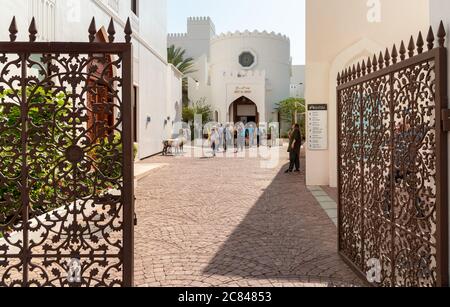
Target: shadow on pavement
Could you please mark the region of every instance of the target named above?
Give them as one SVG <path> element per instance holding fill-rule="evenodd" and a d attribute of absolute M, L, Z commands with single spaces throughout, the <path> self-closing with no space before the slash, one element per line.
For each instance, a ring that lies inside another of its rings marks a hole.
<path fill-rule="evenodd" d="M 268 279 L 283 282 L 287 280 L 293 283 L 320 283 L 326 286 L 339 286 L 362 285 L 357 277 L 344 263 L 337 254 L 337 229 L 309 192 L 305 186 L 304 167 L 301 174 L 284 174 L 287 164 L 277 175 L 241 223 L 229 237 L 205 269 L 203 273 L 254 279 Z"/>

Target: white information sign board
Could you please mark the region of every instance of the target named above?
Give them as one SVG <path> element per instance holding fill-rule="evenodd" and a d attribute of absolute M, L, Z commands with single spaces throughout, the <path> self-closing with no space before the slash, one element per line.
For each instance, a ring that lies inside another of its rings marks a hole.
<path fill-rule="evenodd" d="M 308 106 L 308 149 L 312 151 L 319 151 L 328 149 L 328 105 L 324 104 L 313 104 Z"/>

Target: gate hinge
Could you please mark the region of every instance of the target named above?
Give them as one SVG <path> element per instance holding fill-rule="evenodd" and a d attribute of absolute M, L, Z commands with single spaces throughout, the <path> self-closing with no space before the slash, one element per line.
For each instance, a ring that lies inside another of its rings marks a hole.
<path fill-rule="evenodd" d="M 442 110 L 442 115 L 443 127 L 443 131 L 446 132 L 450 132 L 450 109 L 446 109 Z"/>
<path fill-rule="evenodd" d="M 137 214 L 134 214 L 134 226 L 137 226 L 138 225 L 138 221 Z"/>

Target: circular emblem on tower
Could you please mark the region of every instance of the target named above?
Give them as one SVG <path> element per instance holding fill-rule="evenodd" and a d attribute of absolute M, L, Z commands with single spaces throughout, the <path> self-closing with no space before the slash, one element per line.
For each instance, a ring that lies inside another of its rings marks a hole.
<path fill-rule="evenodd" d="M 256 56 L 253 52 L 249 51 L 243 51 L 239 56 L 239 62 L 241 66 L 245 69 L 251 69 L 256 63 Z"/>

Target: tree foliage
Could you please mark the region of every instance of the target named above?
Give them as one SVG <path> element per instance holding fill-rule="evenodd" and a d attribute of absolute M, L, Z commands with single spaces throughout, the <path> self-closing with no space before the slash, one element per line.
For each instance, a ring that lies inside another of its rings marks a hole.
<path fill-rule="evenodd" d="M 279 113 L 280 113 L 281 119 L 292 124 L 294 124 L 298 123 L 298 120 L 300 115 L 305 113 L 306 109 L 305 104 L 306 106 L 305 100 L 301 98 L 289 98 L 287 99 L 282 101 L 276 104 L 276 108 Z"/>
<path fill-rule="evenodd" d="M 186 52 L 187 51 L 179 47 L 175 47 L 173 44 L 172 46 L 168 47 L 167 51 L 168 53 L 168 63 L 172 64 L 175 67 L 182 73 L 185 75 L 187 75 L 195 72 L 194 65 L 194 59 L 189 57 L 185 57 Z"/>
<path fill-rule="evenodd" d="M 211 121 L 212 117 L 212 106 L 206 103 L 206 98 L 203 98 L 196 102 L 192 105 L 183 107 L 182 115 L 183 117 L 183 121 L 187 123 L 194 123 L 195 117 L 195 115 L 201 115 L 202 117 L 202 123 L 205 124 Z"/>
<path fill-rule="evenodd" d="M 172 45 L 167 49 L 168 62 L 178 69 L 184 76 L 182 81 L 183 101 L 183 105 L 188 105 L 188 81 L 187 76 L 197 71 L 194 68 L 194 59 L 190 57 L 185 57 L 186 50 L 178 47 L 178 48 Z"/>

